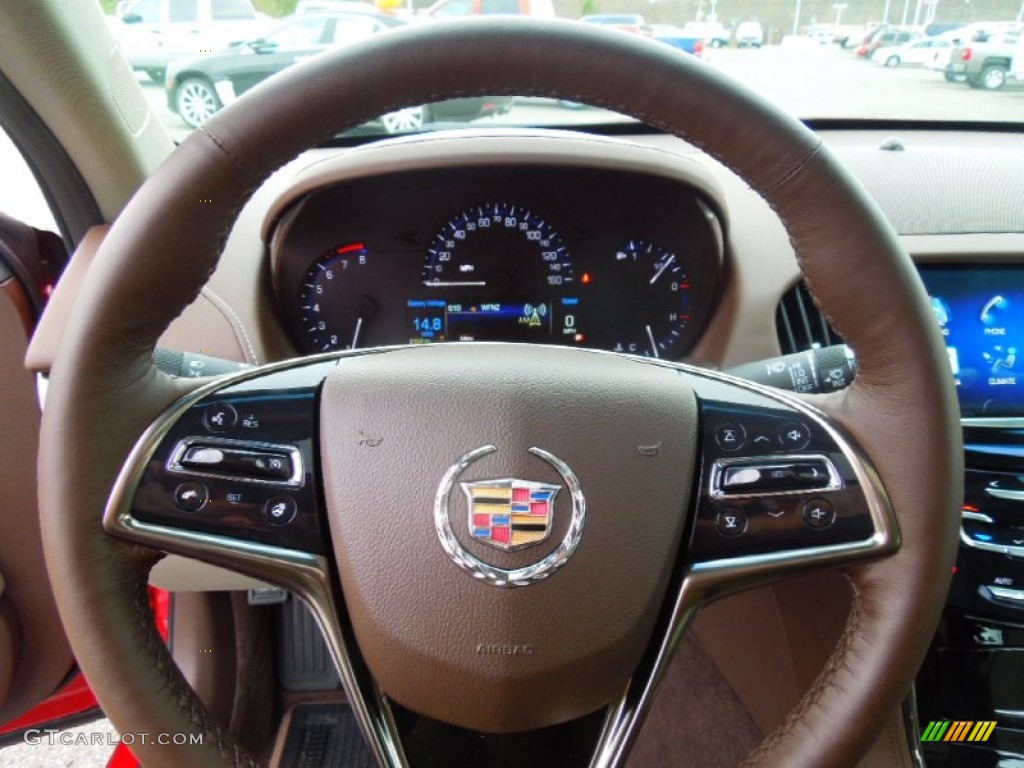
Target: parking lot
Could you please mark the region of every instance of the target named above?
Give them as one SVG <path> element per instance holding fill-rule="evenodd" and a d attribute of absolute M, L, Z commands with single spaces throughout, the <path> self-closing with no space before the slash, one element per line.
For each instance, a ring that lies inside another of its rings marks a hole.
<path fill-rule="evenodd" d="M 886 68 L 859 58 L 835 45 L 793 44 L 755 49 L 722 49 L 708 52 L 707 64 L 736 78 L 793 114 L 803 117 L 997 121 L 1024 120 L 1024 88 L 1009 87 L 993 92 L 975 90 L 964 84 L 946 82 L 941 73 L 918 67 Z M 515 105 L 510 113 L 500 118 L 500 122 L 527 125 L 570 124 L 600 120 L 608 116 L 599 109 L 572 110 L 547 100 L 525 99 Z M 150 82 L 144 74 L 138 76 L 150 102 L 175 138 L 181 139 L 189 131 L 179 117 L 168 110 L 163 87 Z M 493 124 L 494 119 L 486 118 L 481 122 Z"/>

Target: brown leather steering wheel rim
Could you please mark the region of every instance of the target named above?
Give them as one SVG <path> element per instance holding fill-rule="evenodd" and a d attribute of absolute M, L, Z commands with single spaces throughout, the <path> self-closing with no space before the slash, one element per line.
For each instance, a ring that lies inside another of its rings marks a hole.
<path fill-rule="evenodd" d="M 254 189 L 284 162 L 342 129 L 395 109 L 444 98 L 492 94 L 543 95 L 606 106 L 685 138 L 735 171 L 768 201 L 784 222 L 809 284 L 828 317 L 856 350 L 861 372 L 849 390 L 816 403 L 844 425 L 874 462 L 897 513 L 903 543 L 898 555 L 848 572 L 856 596 L 848 627 L 821 677 L 784 724 L 749 759 L 754 765 L 854 765 L 912 682 L 942 610 L 956 548 L 963 467 L 957 407 L 944 350 L 915 269 L 876 207 L 808 129 L 699 62 L 657 45 L 575 23 L 492 19 L 422 25 L 332 52 L 292 69 L 226 109 L 186 140 L 136 195 L 109 233 L 82 289 L 52 373 L 43 423 L 39 465 L 41 511 L 48 568 L 69 640 L 111 720 L 124 732 L 202 733 L 204 746 L 136 746 L 137 756 L 148 765 L 227 765 L 250 761 L 211 719 L 180 674 L 153 630 L 144 585 L 158 553 L 106 536 L 100 518 L 117 473 L 136 439 L 160 411 L 187 388 L 154 370 L 150 355 L 162 330 L 193 300 L 216 264 L 227 228 Z"/>

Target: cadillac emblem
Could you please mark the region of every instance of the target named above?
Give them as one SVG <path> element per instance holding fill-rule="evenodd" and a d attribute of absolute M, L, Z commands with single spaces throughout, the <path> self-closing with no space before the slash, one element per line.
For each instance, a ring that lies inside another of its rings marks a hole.
<path fill-rule="evenodd" d="M 529 448 L 528 452 L 557 472 L 565 485 L 506 478 L 459 483 L 467 500 L 468 524 L 465 533 L 457 534 L 450 512 L 454 487 L 460 476 L 474 463 L 498 450 L 496 446 L 485 445 L 463 454 L 446 472 L 439 485 L 434 504 L 434 525 L 443 550 L 457 566 L 485 584 L 501 587 L 517 587 L 526 586 L 547 578 L 566 564 L 579 545 L 583 535 L 586 505 L 580 482 L 569 466 L 556 456 L 538 447 Z M 486 561 L 466 548 L 465 543 L 474 542 L 507 552 L 526 549 L 544 543 L 551 536 L 555 515 L 555 499 L 564 486 L 567 492 L 572 511 L 568 521 L 560 521 L 558 527 L 566 532 L 556 544 L 545 547 L 546 554 L 536 562 L 508 569 Z"/>
<path fill-rule="evenodd" d="M 461 484 L 469 505 L 469 531 L 473 538 L 500 549 L 508 551 L 521 549 L 541 543 L 550 536 L 554 500 L 562 486 L 514 479 L 501 479 Z"/>

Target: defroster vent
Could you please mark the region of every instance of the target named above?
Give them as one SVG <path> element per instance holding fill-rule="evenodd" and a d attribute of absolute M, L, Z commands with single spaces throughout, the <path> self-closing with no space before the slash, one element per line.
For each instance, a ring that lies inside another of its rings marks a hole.
<path fill-rule="evenodd" d="M 779 304 L 776 315 L 776 324 L 779 341 L 783 354 L 789 354 L 816 348 L 842 344 L 843 340 L 830 325 L 814 303 L 805 284 L 801 281 L 786 292 Z"/>

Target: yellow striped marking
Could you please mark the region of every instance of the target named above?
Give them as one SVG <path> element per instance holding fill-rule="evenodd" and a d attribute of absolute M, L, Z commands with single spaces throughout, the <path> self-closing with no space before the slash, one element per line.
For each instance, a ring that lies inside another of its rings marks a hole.
<path fill-rule="evenodd" d="M 979 721 L 966 739 L 969 741 L 980 742 L 987 741 L 990 737 L 996 725 L 996 721 Z"/>

